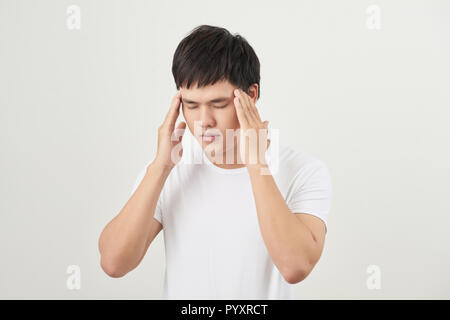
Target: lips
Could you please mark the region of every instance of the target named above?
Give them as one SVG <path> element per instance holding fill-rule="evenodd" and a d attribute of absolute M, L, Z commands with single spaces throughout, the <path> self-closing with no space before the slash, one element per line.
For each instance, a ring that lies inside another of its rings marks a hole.
<path fill-rule="evenodd" d="M 219 135 L 211 132 L 207 133 L 209 132 L 203 134 L 201 135 L 202 139 L 204 137 L 216 137 Z"/>
<path fill-rule="evenodd" d="M 203 135 L 202 134 L 201 138 L 203 141 L 210 142 L 214 141 L 216 139 L 217 135 L 207 134 Z"/>

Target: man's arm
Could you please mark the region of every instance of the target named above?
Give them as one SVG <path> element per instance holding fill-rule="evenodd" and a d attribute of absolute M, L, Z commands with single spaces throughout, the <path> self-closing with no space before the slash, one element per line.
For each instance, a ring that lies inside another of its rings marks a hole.
<path fill-rule="evenodd" d="M 287 282 L 291 284 L 298 283 L 307 277 L 319 259 L 323 248 L 326 229 L 323 222 L 317 217 L 307 214 L 295 214 L 290 211 L 271 174 L 261 174 L 261 168 L 268 170 L 268 166 L 258 164 L 247 166 L 250 178 L 257 211 L 258 219 L 263 239 L 270 255 L 274 263 Z"/>
<path fill-rule="evenodd" d="M 262 168 L 266 172 L 270 172 L 264 158 L 265 152 L 270 144 L 270 139 L 267 138 L 268 121 L 262 121 L 255 104 L 257 98 L 258 85 L 251 86 L 251 96 L 247 95 L 242 89 L 238 88 L 234 91 L 235 96 L 234 101 L 236 112 L 240 125 L 241 132 L 245 133 L 249 130 L 254 130 L 258 141 L 252 146 L 252 138 L 248 144 L 244 133 L 241 137 L 239 150 L 247 151 L 240 155 L 248 169 L 257 211 L 258 219 L 264 242 L 274 263 L 287 282 L 293 284 L 301 281 L 309 274 L 321 255 L 325 233 L 324 223 L 318 218 L 304 214 L 295 214 L 290 211 L 271 174 L 262 174 Z M 249 160 L 257 158 L 256 162 Z"/>
<path fill-rule="evenodd" d="M 153 217 L 159 196 L 170 171 L 152 163 L 147 167 L 147 171 L 141 183 L 117 216 L 110 222 L 106 225 L 101 234 L 99 240 L 99 249 L 101 256 L 101 267 L 110 277 L 121 277 L 138 266 L 145 254 L 150 244 L 156 236 L 162 230 L 162 225 Z"/>
<path fill-rule="evenodd" d="M 136 190 L 117 216 L 105 227 L 100 236 L 98 245 L 101 256 L 101 268 L 112 277 L 121 277 L 138 266 L 144 256 L 151 242 L 162 229 L 162 225 L 153 216 L 162 190 L 166 180 L 174 166 L 180 161 L 182 150 L 182 138 L 186 126 L 186 122 L 180 122 L 175 131 L 175 124 L 179 114 L 181 95 L 179 90 L 172 100 L 171 106 L 162 125 L 158 128 L 158 148 L 156 158 L 147 168 L 146 174 Z"/>

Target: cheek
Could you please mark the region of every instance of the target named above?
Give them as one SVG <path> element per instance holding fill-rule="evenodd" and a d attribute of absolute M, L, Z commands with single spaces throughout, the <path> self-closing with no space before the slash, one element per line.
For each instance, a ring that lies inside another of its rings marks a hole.
<path fill-rule="evenodd" d="M 218 127 L 222 128 L 223 130 L 228 129 L 234 129 L 239 127 L 239 122 L 235 110 L 230 110 L 232 111 L 227 110 L 227 112 L 224 112 L 217 116 L 216 119 L 218 123 Z"/>
<path fill-rule="evenodd" d="M 191 112 L 187 109 L 182 106 L 182 112 L 183 116 L 189 126 L 190 121 L 191 122 L 193 123 L 193 119 L 194 120 L 192 116 L 192 112 Z"/>
<path fill-rule="evenodd" d="M 194 121 L 196 120 L 194 115 L 193 114 L 193 113 L 186 109 L 185 111 L 184 107 L 182 110 L 183 116 L 188 126 L 190 127 L 194 125 Z"/>
<path fill-rule="evenodd" d="M 187 126 L 192 133 L 194 132 L 194 121 L 195 119 L 190 116 L 188 111 L 186 114 L 183 111 L 183 115 Z"/>

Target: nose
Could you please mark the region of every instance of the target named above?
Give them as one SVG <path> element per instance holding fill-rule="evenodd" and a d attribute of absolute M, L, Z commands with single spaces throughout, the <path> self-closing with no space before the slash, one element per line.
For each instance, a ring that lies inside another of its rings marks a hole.
<path fill-rule="evenodd" d="M 212 128 L 216 126 L 216 123 L 214 115 L 210 108 L 206 106 L 207 107 L 202 107 L 200 110 L 200 116 L 201 126 L 204 133 L 208 128 Z"/>

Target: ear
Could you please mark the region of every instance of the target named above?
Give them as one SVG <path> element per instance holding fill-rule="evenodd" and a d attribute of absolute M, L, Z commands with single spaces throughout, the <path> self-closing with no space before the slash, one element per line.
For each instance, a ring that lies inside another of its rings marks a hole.
<path fill-rule="evenodd" d="M 258 96 L 259 88 L 257 83 L 255 83 L 251 85 L 248 90 L 248 94 L 252 99 L 255 104 L 257 102 Z"/>

